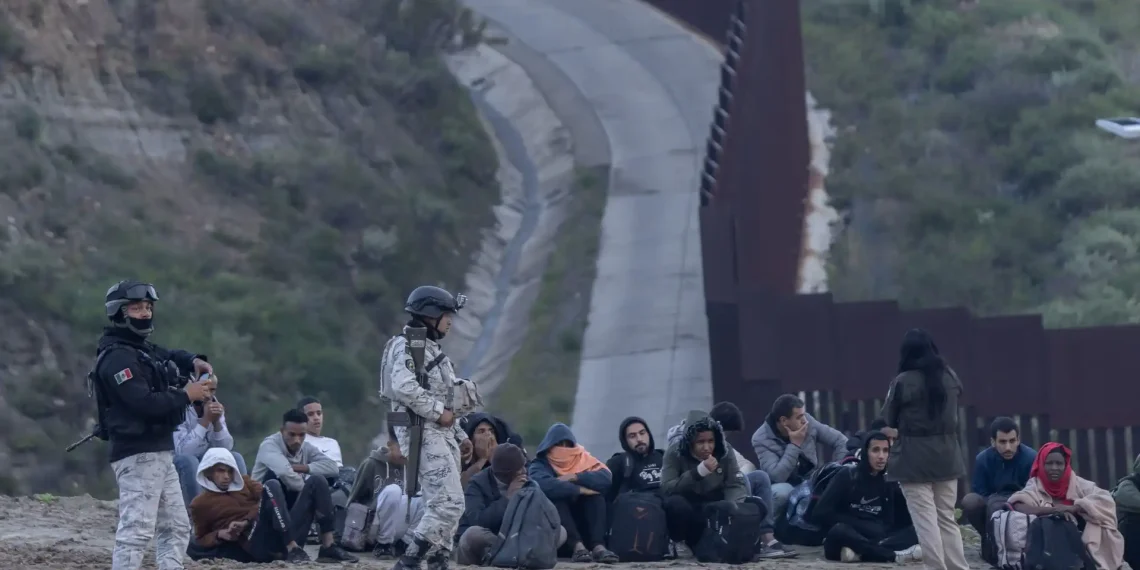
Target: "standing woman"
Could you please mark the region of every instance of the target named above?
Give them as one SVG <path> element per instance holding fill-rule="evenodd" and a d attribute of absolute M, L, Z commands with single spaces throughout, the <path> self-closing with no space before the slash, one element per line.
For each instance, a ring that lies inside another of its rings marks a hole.
<path fill-rule="evenodd" d="M 906 333 L 901 344 L 898 374 L 891 383 L 882 414 L 888 426 L 883 432 L 898 438 L 891 450 L 885 480 L 899 482 L 918 536 L 926 568 L 933 570 L 968 570 L 960 531 L 954 517 L 959 477 L 966 475 L 959 439 L 959 402 L 963 389 L 961 382 L 941 356 L 931 336 L 925 330 L 913 329 Z"/>

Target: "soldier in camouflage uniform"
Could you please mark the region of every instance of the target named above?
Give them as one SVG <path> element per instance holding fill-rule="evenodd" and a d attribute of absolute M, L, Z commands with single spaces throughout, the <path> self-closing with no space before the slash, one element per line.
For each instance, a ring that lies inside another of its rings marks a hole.
<path fill-rule="evenodd" d="M 111 287 L 105 297 L 106 315 L 111 322 L 98 343 L 98 360 L 91 376 L 99 410 L 100 427 L 94 435 L 110 440 L 110 459 L 119 489 L 119 518 L 112 558 L 112 570 L 136 570 L 141 567 L 145 550 L 153 537 L 159 570 L 181 569 L 190 536 L 190 524 L 177 473 L 173 463 L 174 450 L 173 433 L 184 417 L 186 407 L 193 401 L 202 401 L 208 396 L 213 380 L 187 384 L 183 390 L 175 387 L 179 375 L 199 375 L 214 372 L 203 356 L 182 350 L 167 350 L 146 340 L 153 330 L 153 309 L 158 297 L 151 284 L 125 280 Z"/>
<path fill-rule="evenodd" d="M 464 507 L 464 493 L 460 477 L 461 450 L 471 445 L 465 432 L 458 424 L 457 419 L 476 410 L 482 403 L 472 382 L 456 377 L 452 364 L 438 343 L 450 329 L 453 316 L 463 305 L 465 299 L 461 294 L 458 299 L 442 288 L 426 286 L 415 289 L 408 298 L 405 309 L 412 317 L 409 326 L 426 326 L 428 339 L 424 357 L 428 378 L 428 390 L 421 387 L 416 378 L 414 364 L 404 336 L 396 336 L 387 345 L 384 357 L 382 391 L 392 402 L 392 411 L 407 411 L 424 419 L 422 449 L 420 453 L 419 482 L 424 502 L 424 514 L 413 531 L 414 539 L 392 570 L 418 569 L 426 557 L 429 570 L 447 570 L 454 538 Z M 396 432 L 402 454 L 415 453 L 409 448 L 409 430 L 398 426 Z"/>

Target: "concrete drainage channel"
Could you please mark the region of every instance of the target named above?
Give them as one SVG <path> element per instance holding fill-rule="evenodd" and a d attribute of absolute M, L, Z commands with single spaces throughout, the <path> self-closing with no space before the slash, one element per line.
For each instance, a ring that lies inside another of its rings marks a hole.
<path fill-rule="evenodd" d="M 495 209 L 496 227 L 485 231 L 482 248 L 468 273 L 465 286 L 470 299 L 468 308 L 460 313 L 447 342 L 448 351 L 459 365 L 459 374 L 477 379 L 485 396 L 492 396 L 506 378 L 510 365 L 527 332 L 531 309 L 538 295 L 552 243 L 565 214 L 566 191 L 573 182 L 575 163 L 570 135 L 523 68 L 492 47 L 485 44 L 467 52 L 451 56 L 447 64 L 459 81 L 468 87 L 494 141 L 501 162 L 499 177 L 504 200 Z"/>

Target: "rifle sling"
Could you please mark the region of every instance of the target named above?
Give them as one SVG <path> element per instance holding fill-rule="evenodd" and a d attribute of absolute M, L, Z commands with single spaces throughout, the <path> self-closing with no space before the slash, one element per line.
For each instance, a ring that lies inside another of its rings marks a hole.
<path fill-rule="evenodd" d="M 387 415 L 387 421 L 389 425 L 400 427 L 409 427 L 412 425 L 411 418 L 411 412 L 406 411 L 400 412 L 389 412 Z M 441 353 L 425 367 L 425 375 L 431 372 L 435 367 L 439 366 L 446 357 L 445 353 Z"/>

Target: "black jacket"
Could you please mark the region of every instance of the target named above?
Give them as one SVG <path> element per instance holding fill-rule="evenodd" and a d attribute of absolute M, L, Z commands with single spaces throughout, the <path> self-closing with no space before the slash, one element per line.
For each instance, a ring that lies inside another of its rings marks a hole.
<path fill-rule="evenodd" d="M 509 500 L 500 489 L 498 483 L 490 469 L 484 469 L 471 478 L 465 491 L 465 509 L 457 529 L 456 540 L 469 528 L 473 526 L 483 527 L 494 533 L 498 533 L 507 509 Z"/>
<path fill-rule="evenodd" d="M 647 423 L 641 418 L 631 416 L 622 421 L 619 427 L 619 440 L 624 451 L 614 454 L 605 464 L 612 474 L 612 483 L 607 494 L 607 501 L 612 502 L 620 492 L 659 492 L 661 480 L 661 472 L 664 460 L 664 451 L 655 448 L 655 441 Z M 624 435 L 626 428 L 634 422 L 644 424 L 649 437 L 649 452 L 643 455 L 628 447 Z"/>
<path fill-rule="evenodd" d="M 821 527 L 828 528 L 839 523 L 846 523 L 870 540 L 877 541 L 899 528 L 911 524 L 905 501 L 898 483 L 887 481 L 883 472 L 872 474 L 868 462 L 866 447 L 871 440 L 866 440 L 858 463 L 842 466 L 826 487 L 813 511 L 813 521 Z"/>
<path fill-rule="evenodd" d="M 95 378 L 106 399 L 107 408 L 102 419 L 111 442 L 110 457 L 111 463 L 140 453 L 174 451 L 173 432 L 184 419 L 185 411 L 190 402 L 185 392 L 171 387 L 173 373 L 164 374 L 165 363 L 170 361 L 184 376 L 193 372 L 193 359 L 205 357 L 182 350 L 168 350 L 148 342 L 124 329 L 106 327 L 98 345 L 98 352 L 107 351 L 95 372 Z"/>

